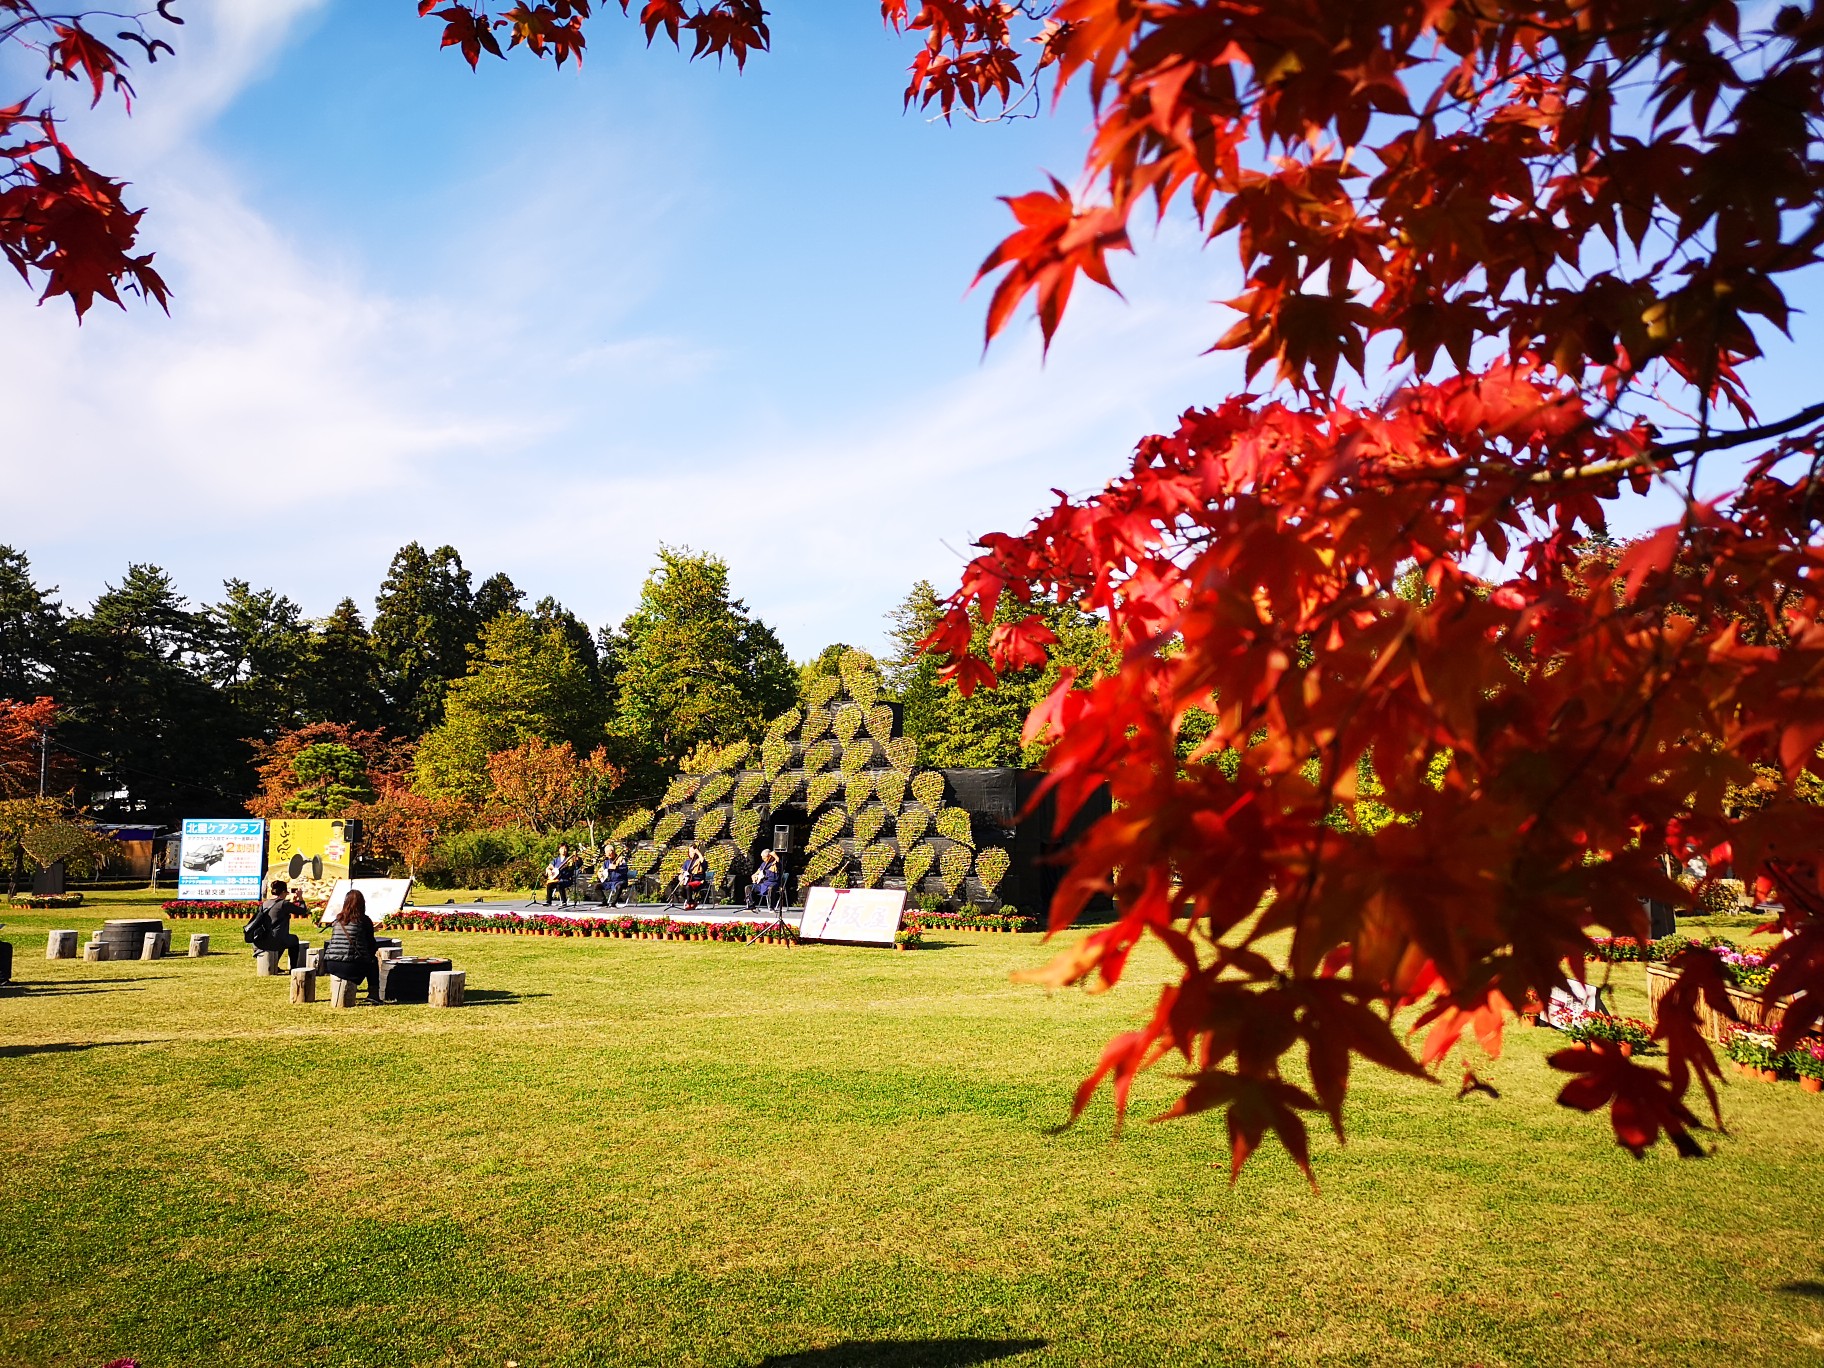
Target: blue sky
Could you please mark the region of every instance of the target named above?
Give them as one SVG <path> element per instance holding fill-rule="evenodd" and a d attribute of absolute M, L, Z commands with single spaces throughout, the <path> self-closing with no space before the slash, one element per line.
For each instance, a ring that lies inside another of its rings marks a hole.
<path fill-rule="evenodd" d="M 885 613 L 920 576 L 946 587 L 974 535 L 1024 524 L 1056 487 L 1089 489 L 1120 468 L 1135 439 L 1237 384 L 1234 361 L 1199 356 L 1222 322 L 1199 303 L 1233 291 L 1232 267 L 1172 225 L 1125 275 L 1126 301 L 1086 296 L 1045 364 L 1030 329 L 981 351 L 982 294 L 965 294 L 975 267 L 1011 221 L 995 197 L 1075 174 L 1085 125 L 1080 113 L 989 127 L 933 122 L 899 107 L 910 43 L 882 31 L 874 4 L 780 6 L 772 51 L 740 73 L 644 46 L 637 26 L 603 19 L 582 72 L 517 58 L 471 74 L 406 0 L 220 0 L 189 5 L 178 59 L 143 74 L 135 117 L 82 118 L 81 146 L 151 208 L 144 229 L 175 289 L 173 316 L 98 308 L 79 331 L 65 312 L 4 292 L 6 373 L 35 456 L 19 474 L 60 509 L 51 525 L 8 530 L 71 603 L 84 603 L 132 559 L 163 563 L 200 600 L 232 574 L 283 589 L 318 614 L 349 593 L 368 606 L 392 551 L 406 540 L 454 543 L 478 576 L 503 568 L 530 594 L 552 593 L 597 625 L 624 615 L 661 540 L 715 551 L 731 561 L 737 589 L 802 658 L 835 639 L 877 646 Z"/>
<path fill-rule="evenodd" d="M 976 265 L 1010 223 L 996 196 L 1034 188 L 1048 169 L 1073 179 L 1086 131 L 1081 107 L 1026 123 L 945 126 L 899 107 L 910 41 L 884 32 L 872 0 L 778 6 L 773 47 L 740 73 L 653 48 L 607 7 L 582 71 L 518 58 L 470 73 L 408 0 L 183 0 L 179 56 L 142 73 L 136 115 L 82 114 L 73 90 L 59 100 L 94 163 L 133 181 L 147 236 L 176 291 L 172 315 L 98 308 L 79 330 L 61 304 L 37 310 L 23 289 L 0 290 L 13 506 L 56 509 L 35 524 L 14 515 L 5 534 L 79 605 L 135 559 L 164 564 L 194 599 L 211 599 L 231 574 L 279 588 L 320 614 L 346 593 L 368 607 L 393 550 L 408 540 L 456 544 L 478 577 L 502 568 L 533 596 L 552 593 L 596 625 L 624 616 L 661 540 L 723 554 L 740 592 L 802 659 L 834 639 L 878 647 L 885 613 L 920 576 L 947 588 L 973 536 L 1026 523 L 1055 486 L 1082 492 L 1120 470 L 1135 439 L 1241 387 L 1237 360 L 1199 354 L 1228 324 L 1211 302 L 1238 292 L 1230 245 L 1200 253 L 1187 226 L 1170 222 L 1118 271 L 1127 300 L 1082 293 L 1046 363 L 1030 326 L 981 352 L 982 295 L 965 293 Z M 1815 324 L 1804 317 L 1796 345 L 1750 374 L 1765 417 L 1815 399 Z"/>

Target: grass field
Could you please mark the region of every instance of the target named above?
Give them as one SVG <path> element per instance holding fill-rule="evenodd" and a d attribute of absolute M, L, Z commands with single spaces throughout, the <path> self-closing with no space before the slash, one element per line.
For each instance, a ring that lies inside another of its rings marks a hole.
<path fill-rule="evenodd" d="M 144 1365 L 771 1365 L 1105 1364 L 1782 1365 L 1824 1361 L 1824 1099 L 1729 1076 L 1726 1134 L 1709 1161 L 1633 1160 L 1611 1145 L 1606 1124 L 1554 1107 L 1550 1031 L 1514 1031 L 1504 1058 L 1481 1068 L 1500 1100 L 1362 1072 L 1346 1147 L 1318 1140 L 1318 1194 L 1270 1144 L 1230 1189 L 1219 1119 L 1132 1128 L 1116 1142 L 1105 1102 L 1072 1131 L 1052 1132 L 1104 1039 L 1142 1014 L 1167 965 L 1150 958 L 1111 996 L 1048 995 L 1008 983 L 1008 971 L 1045 955 L 1035 936 L 962 938 L 919 952 L 408 934 L 408 951 L 447 953 L 469 972 L 469 1007 L 290 1008 L 283 980 L 255 979 L 231 923 L 170 923 L 178 934 L 207 928 L 226 954 L 146 963 L 45 962 L 43 931 L 118 916 L 128 894 L 75 912 L 7 916 L 22 984 L 0 992 L 0 1365 L 93 1365 L 131 1354 Z M 1639 969 L 1617 971 L 1623 1009 L 1644 1010 Z M 1171 1095 L 1163 1076 L 1141 1085 L 1139 1115 Z"/>

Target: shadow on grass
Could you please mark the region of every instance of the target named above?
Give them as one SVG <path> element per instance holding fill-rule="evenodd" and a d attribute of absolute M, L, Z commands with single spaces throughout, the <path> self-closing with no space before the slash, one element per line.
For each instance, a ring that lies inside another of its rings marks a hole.
<path fill-rule="evenodd" d="M 552 995 L 546 992 L 526 993 L 519 993 L 508 990 L 465 989 L 463 996 L 465 1005 L 506 1005 L 534 999 L 547 998 Z"/>
<path fill-rule="evenodd" d="M 1798 1280 L 1779 1285 L 1775 1290 L 1787 1294 L 1820 1300 L 1824 1300 L 1824 1282 L 1813 1280 Z"/>
<path fill-rule="evenodd" d="M 160 1042 L 149 1040 L 120 1040 L 93 1042 L 56 1042 L 32 1045 L 28 1044 L 0 1046 L 0 1058 L 16 1058 L 40 1054 L 70 1053 L 99 1048 L 146 1045 Z"/>
<path fill-rule="evenodd" d="M 134 985 L 160 981 L 170 975 L 148 975 L 126 978 L 95 979 L 58 983 L 37 983 L 16 981 L 0 986 L 0 996 L 13 995 L 39 997 L 113 992 L 118 991 L 144 991 L 137 987 L 120 988 L 113 985 Z"/>
<path fill-rule="evenodd" d="M 755 1368 L 962 1368 L 1017 1356 L 1046 1347 L 1047 1341 L 1034 1339 L 1011 1339 L 951 1338 L 913 1341 L 886 1340 L 872 1341 L 847 1341 L 827 1348 L 770 1356 L 761 1361 Z"/>

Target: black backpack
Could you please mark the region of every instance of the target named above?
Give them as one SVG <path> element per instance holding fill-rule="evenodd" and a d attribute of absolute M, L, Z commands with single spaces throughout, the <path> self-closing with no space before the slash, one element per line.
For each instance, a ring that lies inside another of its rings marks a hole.
<path fill-rule="evenodd" d="M 243 939 L 247 944 L 257 946 L 263 937 L 261 929 L 266 919 L 266 910 L 263 905 L 246 923 L 243 928 Z"/>

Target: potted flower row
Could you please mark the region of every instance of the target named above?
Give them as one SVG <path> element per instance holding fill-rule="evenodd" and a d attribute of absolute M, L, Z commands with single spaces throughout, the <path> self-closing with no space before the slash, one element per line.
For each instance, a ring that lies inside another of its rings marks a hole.
<path fill-rule="evenodd" d="M 1795 1075 L 1805 1091 L 1815 1093 L 1824 1092 L 1824 1040 L 1810 1038 L 1802 1041 L 1792 1050 L 1777 1052 L 1775 1036 L 1767 1032 L 1738 1027 L 1729 1032 L 1723 1051 L 1743 1074 L 1768 1082 L 1777 1081 L 1784 1072 Z"/>
<path fill-rule="evenodd" d="M 894 939 L 894 947 L 896 951 L 903 951 L 921 948 L 923 944 L 923 929 L 914 925 L 909 925 L 896 932 Z"/>
<path fill-rule="evenodd" d="M 1631 1056 L 1636 1050 L 1645 1051 L 1651 1043 L 1651 1033 L 1647 1024 L 1639 1019 L 1616 1016 L 1600 1012 L 1587 1012 L 1569 1021 L 1560 1028 L 1569 1039 L 1579 1043 L 1604 1041 L 1615 1043 L 1624 1057 Z"/>

